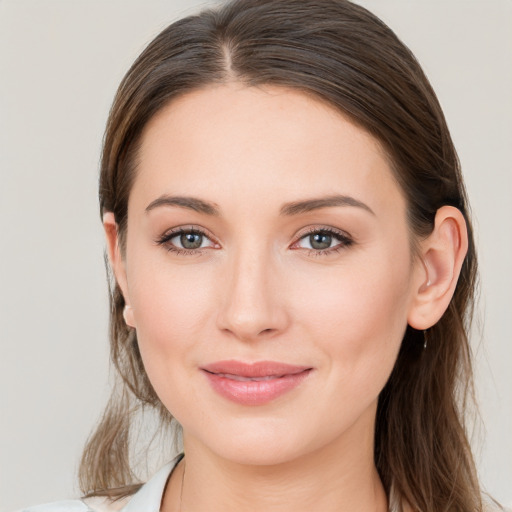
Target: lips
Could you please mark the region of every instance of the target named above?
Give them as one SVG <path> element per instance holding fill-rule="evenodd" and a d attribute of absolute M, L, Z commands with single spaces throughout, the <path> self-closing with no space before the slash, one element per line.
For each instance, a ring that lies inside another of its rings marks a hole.
<path fill-rule="evenodd" d="M 249 364 L 232 360 L 230 361 L 220 361 L 200 368 L 208 379 L 214 391 L 231 401 L 244 405 L 262 405 L 274 400 L 297 387 L 311 373 L 312 367 L 290 365 L 281 362 L 265 361 Z"/>

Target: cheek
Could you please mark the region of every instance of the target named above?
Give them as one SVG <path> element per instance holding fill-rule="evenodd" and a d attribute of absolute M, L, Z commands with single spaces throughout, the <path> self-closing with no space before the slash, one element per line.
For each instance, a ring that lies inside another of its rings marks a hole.
<path fill-rule="evenodd" d="M 158 390 L 160 381 L 170 379 L 170 372 L 185 371 L 188 365 L 184 364 L 194 347 L 205 336 L 201 336 L 213 316 L 211 310 L 214 303 L 211 297 L 212 287 L 208 280 L 208 275 L 192 268 L 193 266 L 169 264 L 165 255 L 156 254 L 154 250 L 147 254 L 142 251 L 132 253 L 132 264 L 128 266 L 128 275 L 130 300 L 134 309 L 134 314 L 140 351 L 148 374 L 154 386 Z"/>
<path fill-rule="evenodd" d="M 381 251 L 379 258 L 369 257 L 339 268 L 335 274 L 327 272 L 323 275 L 317 275 L 314 282 L 301 280 L 306 285 L 300 294 L 308 299 L 300 301 L 300 309 L 295 316 L 302 319 L 302 327 L 330 362 L 333 381 L 345 383 L 345 389 L 370 386 L 378 393 L 387 379 L 393 367 L 407 323 L 411 272 L 407 255 L 385 258 Z"/>
<path fill-rule="evenodd" d="M 132 303 L 134 308 L 137 331 L 151 333 L 152 342 L 156 344 L 163 343 L 165 347 L 170 343 L 178 341 L 183 333 L 191 333 L 201 325 L 203 316 L 207 301 L 207 289 L 194 287 L 194 283 L 177 276 L 170 279 L 158 272 L 158 278 L 154 280 L 154 275 L 148 275 L 147 279 L 137 280 L 137 284 L 134 288 Z"/>
<path fill-rule="evenodd" d="M 202 342 L 205 338 L 205 331 L 210 332 L 209 322 L 212 317 L 211 310 L 210 286 L 202 280 L 202 286 L 198 286 L 200 281 L 199 276 L 183 268 L 171 269 L 165 266 L 141 269 L 133 277 L 133 299 L 139 348 L 146 372 L 154 390 L 168 411 L 182 424 L 186 424 L 190 413 L 190 396 L 201 396 L 201 390 L 195 377 L 196 370 L 197 352 L 201 353 Z"/>

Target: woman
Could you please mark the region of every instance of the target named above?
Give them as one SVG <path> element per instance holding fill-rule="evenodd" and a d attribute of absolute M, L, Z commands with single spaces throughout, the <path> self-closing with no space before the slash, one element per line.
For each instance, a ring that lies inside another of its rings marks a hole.
<path fill-rule="evenodd" d="M 84 501 L 50 506 L 41 510 L 203 511 L 208 510 L 415 510 L 484 510 L 476 473 L 464 426 L 464 404 L 472 380 L 467 338 L 476 276 L 476 260 L 468 207 L 456 153 L 435 94 L 413 56 L 384 24 L 360 6 L 344 1 L 239 0 L 170 25 L 148 46 L 127 74 L 118 91 L 107 126 L 100 179 L 100 204 L 112 272 L 111 355 L 122 379 L 84 453 L 81 470 Z M 183 429 L 183 453 L 139 489 L 128 459 L 136 408 L 155 409 L 166 426 L 174 417 Z"/>

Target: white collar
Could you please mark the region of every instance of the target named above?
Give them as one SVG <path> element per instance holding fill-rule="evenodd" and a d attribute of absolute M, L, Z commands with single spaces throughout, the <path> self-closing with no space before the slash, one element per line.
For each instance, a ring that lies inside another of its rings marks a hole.
<path fill-rule="evenodd" d="M 166 485 L 170 475 L 177 464 L 183 458 L 183 454 L 180 454 L 162 468 L 145 484 L 135 493 L 128 503 L 119 512 L 160 512 L 161 503 Z"/>

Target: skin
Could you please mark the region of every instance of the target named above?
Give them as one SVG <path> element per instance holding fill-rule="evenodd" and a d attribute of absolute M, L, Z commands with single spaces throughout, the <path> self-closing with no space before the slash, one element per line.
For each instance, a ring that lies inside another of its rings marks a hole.
<path fill-rule="evenodd" d="M 163 512 L 178 510 L 197 511 L 214 510 L 325 511 L 387 511 L 387 499 L 373 462 L 373 438 L 377 399 L 392 370 L 407 324 L 422 330 L 436 323 L 450 302 L 468 244 L 463 216 L 453 207 L 439 209 L 433 234 L 419 242 L 419 254 L 411 254 L 411 236 L 406 217 L 406 201 L 392 174 L 387 158 L 378 141 L 332 108 L 299 92 L 274 87 L 252 88 L 234 82 L 189 93 L 166 106 L 145 126 L 136 177 L 129 199 L 126 251 L 120 252 L 114 216 L 106 212 L 104 220 L 111 263 L 128 306 L 125 319 L 136 330 L 146 370 L 159 398 L 183 426 L 186 468 L 182 490 L 183 463 L 172 473 L 162 504 Z M 269 403 L 252 407 L 234 403 L 215 393 L 199 367 L 228 358 L 246 362 L 269 360 L 314 368 L 300 386 Z M 180 247 L 180 233 L 160 244 L 163 236 L 177 228 L 199 228 L 205 232 L 200 249 L 177 253 L 169 249 Z M 347 204 L 283 214 L 283 205 L 336 195 L 353 198 Z M 164 196 L 195 197 L 216 208 L 216 215 L 162 202 Z M 311 231 L 334 230 L 327 253 L 312 246 Z"/>

